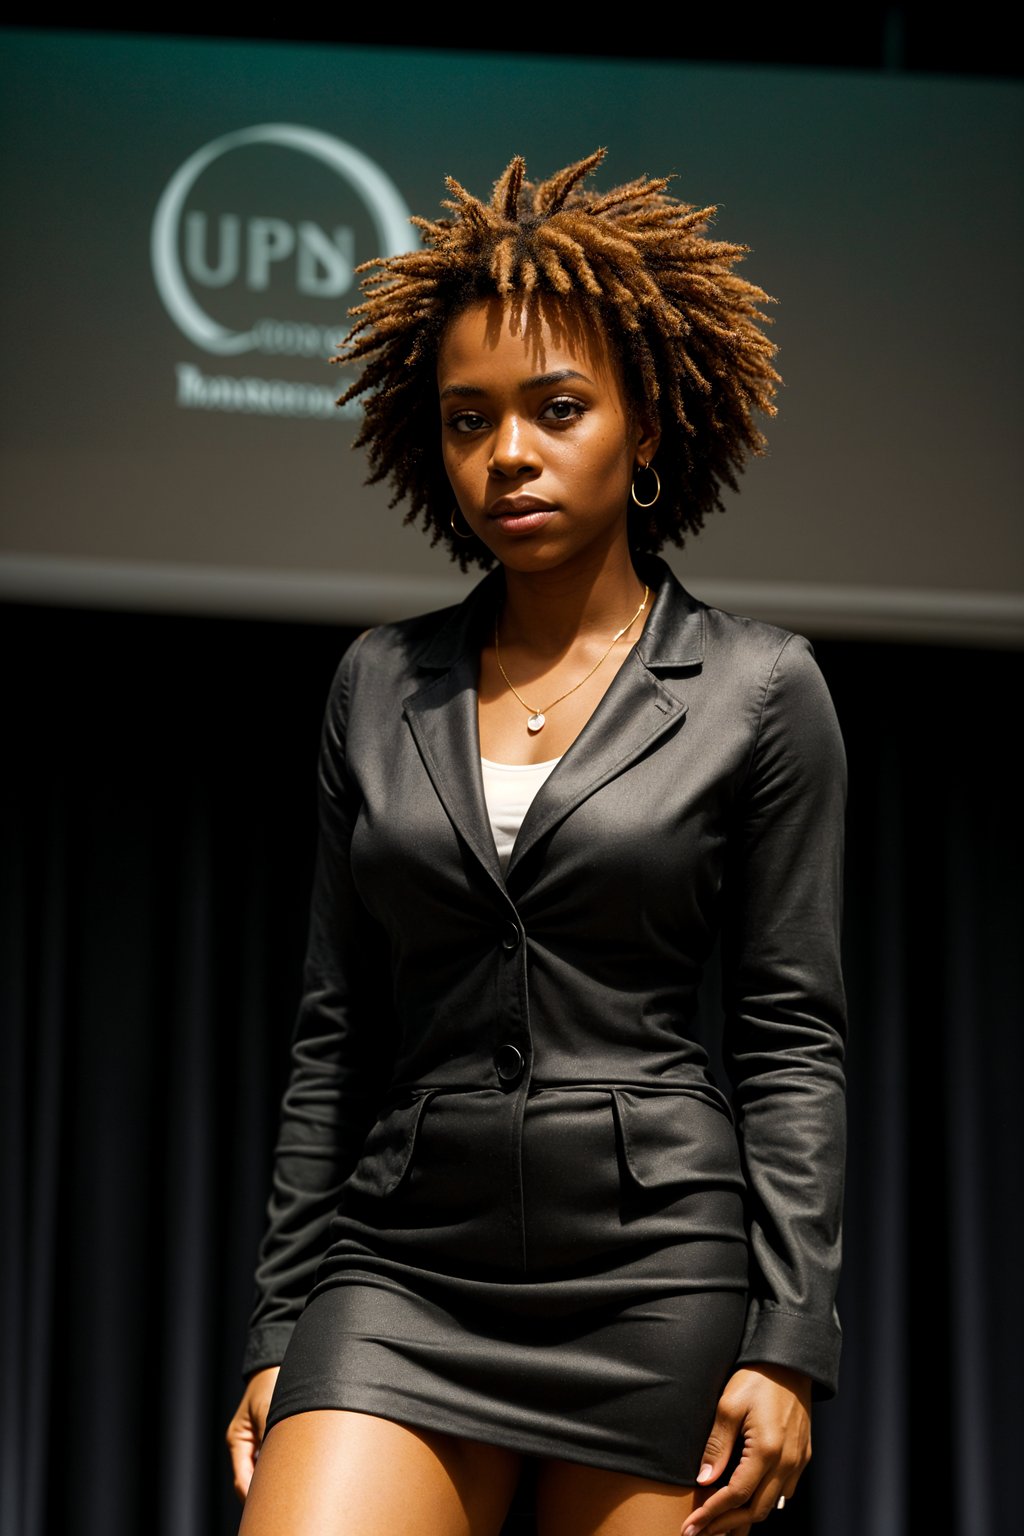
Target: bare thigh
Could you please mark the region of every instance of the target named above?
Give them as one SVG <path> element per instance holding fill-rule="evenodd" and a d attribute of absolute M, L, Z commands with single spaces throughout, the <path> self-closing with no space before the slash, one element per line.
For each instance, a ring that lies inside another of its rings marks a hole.
<path fill-rule="evenodd" d="M 264 1438 L 246 1501 L 239 1536 L 379 1536 L 382 1531 L 402 1532 L 402 1536 L 497 1536 L 519 1477 L 520 1458 L 512 1451 L 410 1427 L 370 1415 L 340 1410 L 315 1410 L 281 1419 Z"/>
<path fill-rule="evenodd" d="M 695 1490 L 617 1472 L 560 1461 L 547 1461 L 539 1473 L 537 1495 L 537 1536 L 679 1536 L 684 1521 L 694 1508 Z"/>

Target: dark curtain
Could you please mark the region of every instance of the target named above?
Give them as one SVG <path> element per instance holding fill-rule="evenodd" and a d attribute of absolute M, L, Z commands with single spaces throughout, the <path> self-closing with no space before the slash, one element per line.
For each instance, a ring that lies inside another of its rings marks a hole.
<path fill-rule="evenodd" d="M 238 1526 L 222 1435 L 240 1389 L 238 1367 L 302 957 L 315 827 L 314 766 L 322 703 L 348 631 L 324 627 L 10 607 L 3 613 L 2 867 L 1 871 L 0 1264 L 0 1533 L 4 1536 L 227 1536 Z M 814 1461 L 795 1500 L 771 1524 L 792 1536 L 882 1536 L 950 1529 L 972 1536 L 1008 1529 L 1017 1513 L 1016 1456 L 1021 1434 L 1021 1110 L 1021 815 L 1016 741 L 1020 659 L 1012 653 L 822 641 L 816 648 L 843 723 L 851 765 L 846 946 L 851 1015 L 851 1143 L 842 1306 L 846 1337 L 840 1397 L 816 1413 Z"/>

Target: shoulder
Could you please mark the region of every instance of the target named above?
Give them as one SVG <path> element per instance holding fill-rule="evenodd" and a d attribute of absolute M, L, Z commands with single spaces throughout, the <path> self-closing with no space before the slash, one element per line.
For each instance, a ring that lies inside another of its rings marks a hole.
<path fill-rule="evenodd" d="M 749 706 L 753 698 L 763 701 L 780 683 L 798 689 L 805 686 L 828 695 L 808 637 L 769 622 L 710 605 L 687 590 L 664 560 L 659 560 L 654 572 L 660 584 L 649 643 L 639 647 L 648 663 L 661 670 L 678 670 L 698 675 L 707 686 Z"/>
<path fill-rule="evenodd" d="M 749 765 L 777 761 L 780 754 L 802 758 L 807 764 L 843 775 L 845 756 L 836 712 L 809 638 L 778 625 L 709 605 L 686 591 L 669 570 L 661 621 L 651 659 L 668 682 L 671 674 L 684 683 L 692 709 L 700 709 L 709 730 L 720 738 L 732 739 Z"/>
<path fill-rule="evenodd" d="M 364 687 L 373 693 L 377 703 L 408 694 L 425 678 L 447 669 L 478 636 L 482 617 L 493 610 L 493 596 L 488 586 L 489 578 L 483 578 L 462 602 L 416 616 L 371 627 L 359 634 L 342 655 L 331 686 L 330 699 L 335 706 L 346 706 L 357 690 Z"/>
<path fill-rule="evenodd" d="M 447 607 L 411 617 L 374 626 L 364 631 L 352 644 L 362 664 L 414 673 L 428 663 L 438 643 L 451 628 L 456 627 L 466 605 L 454 604 Z"/>
<path fill-rule="evenodd" d="M 811 641 L 803 635 L 764 621 L 711 606 L 704 605 L 707 638 L 706 666 L 716 669 L 730 669 L 752 682 L 766 687 L 781 666 L 785 671 L 818 670 Z"/>
<path fill-rule="evenodd" d="M 757 704 L 761 726 L 770 714 L 799 717 L 805 710 L 826 717 L 831 724 L 835 722 L 835 711 L 824 676 L 819 667 L 812 642 L 805 636 L 772 624 L 717 609 L 708 609 L 708 674 L 720 687 L 729 676 L 750 702 Z"/>
<path fill-rule="evenodd" d="M 715 686 L 765 687 L 782 657 L 789 651 L 798 661 L 813 663 L 813 651 L 807 638 L 773 624 L 710 605 L 686 589 L 666 561 L 659 559 L 650 569 L 650 579 L 657 582 L 657 595 L 649 624 L 637 647 L 643 659 L 658 671 L 691 673 L 714 679 Z"/>
<path fill-rule="evenodd" d="M 846 758 L 841 729 L 827 684 L 819 667 L 811 641 L 802 634 L 744 616 L 709 607 L 708 682 L 729 691 L 728 677 L 750 725 L 750 772 L 760 771 L 779 789 L 791 775 L 807 780 L 832 781 L 845 796 Z"/>
<path fill-rule="evenodd" d="M 365 677 L 372 676 L 377 686 L 399 686 L 418 677 L 421 672 L 432 670 L 432 662 L 439 644 L 458 620 L 463 605 L 454 606 L 402 620 L 377 625 L 362 632 L 352 643 L 341 659 L 336 680 L 346 687 L 356 687 Z"/>

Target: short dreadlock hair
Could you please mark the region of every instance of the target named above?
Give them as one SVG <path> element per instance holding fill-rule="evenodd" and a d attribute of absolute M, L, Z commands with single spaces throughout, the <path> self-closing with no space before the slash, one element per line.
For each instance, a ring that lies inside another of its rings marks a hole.
<path fill-rule="evenodd" d="M 450 218 L 411 220 L 422 233 L 422 249 L 362 264 L 364 300 L 349 312 L 353 325 L 334 362 L 364 365 L 338 403 L 365 396 L 364 420 L 355 445 L 367 448 L 371 483 L 390 480 L 394 505 L 407 500 L 406 523 L 421 521 L 435 543 L 443 539 L 464 570 L 472 561 L 487 569 L 495 558 L 480 540 L 455 539 L 450 523 L 453 497 L 441 457 L 435 364 L 444 332 L 455 316 L 474 303 L 498 297 L 519 305 L 528 314 L 553 301 L 598 324 L 622 366 L 626 397 L 636 415 L 661 431 L 657 462 L 663 493 L 648 511 L 630 506 L 630 546 L 639 554 L 657 552 L 667 540 L 681 545 L 722 502 L 723 485 L 735 489 L 747 454 L 764 452 L 765 439 L 752 418 L 755 409 L 771 417 L 778 375 L 771 363 L 776 350 L 761 328 L 769 319 L 757 306 L 769 296 L 731 270 L 749 248 L 710 239 L 706 232 L 715 207 L 695 208 L 665 193 L 669 178 L 640 178 L 601 194 L 581 185 L 605 156 L 601 149 L 535 186 L 526 181 L 524 159 L 513 158 L 485 204 L 448 177 Z"/>

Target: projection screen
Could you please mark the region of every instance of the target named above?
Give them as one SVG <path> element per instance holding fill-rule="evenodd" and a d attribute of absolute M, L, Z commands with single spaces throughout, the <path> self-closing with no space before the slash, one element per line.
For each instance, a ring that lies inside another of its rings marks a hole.
<path fill-rule="evenodd" d="M 334 407 L 344 378 L 327 362 L 357 294 L 357 264 L 415 241 L 408 213 L 437 214 L 447 172 L 482 194 L 515 151 L 538 177 L 602 144 L 609 150 L 597 184 L 666 172 L 685 201 L 717 204 L 716 232 L 751 246 L 743 271 L 772 294 L 783 389 L 767 456 L 752 463 L 723 515 L 670 560 L 699 597 L 811 632 L 999 643 L 1021 640 L 1022 200 L 1022 90 L 1017 83 L 810 71 L 28 32 L 2 37 L 3 304 L 7 352 L 0 594 L 17 599 L 367 623 L 458 599 L 470 582 L 373 487 L 351 446 L 359 414 Z"/>

